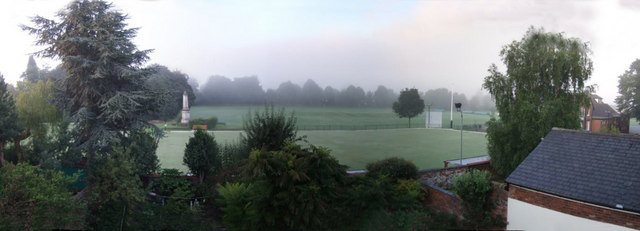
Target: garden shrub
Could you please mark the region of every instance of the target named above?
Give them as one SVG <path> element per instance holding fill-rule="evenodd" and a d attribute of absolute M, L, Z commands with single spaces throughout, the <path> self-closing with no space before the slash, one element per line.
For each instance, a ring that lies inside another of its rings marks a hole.
<path fill-rule="evenodd" d="M 360 226 L 357 230 L 379 231 L 396 230 L 404 230 L 408 231 L 419 230 L 442 231 L 449 230 L 455 230 L 458 226 L 458 221 L 455 215 L 439 212 L 424 208 L 419 209 L 387 211 L 384 210 L 374 213 L 367 222 Z"/>
<path fill-rule="evenodd" d="M 202 218 L 201 198 L 197 203 L 191 199 L 196 197 L 195 188 L 193 184 L 185 178 L 182 177 L 183 173 L 176 169 L 162 169 L 163 177 L 153 181 L 150 188 L 157 195 L 151 198 L 151 205 L 149 206 L 154 215 L 149 217 L 150 227 L 159 230 L 191 230 L 200 226 Z M 191 203 L 195 203 L 192 208 Z"/>
<path fill-rule="evenodd" d="M 462 203 L 464 210 L 465 223 L 469 226 L 476 228 L 489 226 L 500 225 L 498 221 L 501 221 L 501 219 L 492 218 L 491 213 L 494 207 L 495 202 L 491 200 L 491 196 L 493 188 L 490 181 L 491 175 L 489 172 L 472 169 L 454 179 L 454 189 L 463 201 Z"/>
<path fill-rule="evenodd" d="M 189 121 L 189 128 L 191 128 L 195 125 L 207 125 L 209 131 L 215 128 L 218 122 L 218 118 L 214 116 L 212 117 L 206 119 L 202 118 L 191 118 Z"/>
<path fill-rule="evenodd" d="M 75 174 L 71 177 L 67 176 L 61 171 L 41 169 L 24 163 L 14 165 L 5 161 L 4 166 L 0 167 L 0 230 L 50 230 L 59 229 L 73 225 L 82 228 L 82 223 L 78 221 L 77 213 L 82 210 L 83 205 L 81 200 L 72 199 L 72 192 L 65 186 L 72 183 L 78 179 L 79 174 Z"/>
<path fill-rule="evenodd" d="M 424 189 L 422 184 L 420 181 L 413 179 L 400 179 L 397 181 L 396 188 L 396 193 L 400 195 L 403 195 L 416 201 L 421 201 L 428 195 L 428 191 Z"/>
<path fill-rule="evenodd" d="M 220 153 L 221 170 L 218 175 L 218 180 L 225 182 L 236 179 L 240 175 L 241 169 L 242 164 L 246 162 L 251 150 L 244 142 L 238 141 L 227 143 L 221 146 Z"/>
<path fill-rule="evenodd" d="M 395 180 L 400 179 L 417 179 L 417 167 L 411 162 L 402 158 L 394 157 L 385 159 L 366 164 L 366 168 L 368 171 L 368 175 L 372 177 L 379 177 L 385 175 Z"/>
<path fill-rule="evenodd" d="M 249 112 L 243 122 L 244 135 L 242 135 L 242 139 L 249 148 L 258 150 L 263 149 L 266 151 L 274 151 L 281 150 L 288 143 L 294 142 L 298 140 L 297 133 L 296 119 L 292 113 L 290 116 L 286 116 L 283 107 L 277 111 L 272 106 L 270 107 L 265 106 L 264 112 L 256 111 L 252 114 Z"/>
<path fill-rule="evenodd" d="M 262 230 L 325 230 L 334 228 L 338 225 L 335 221 L 336 215 L 341 213 L 343 209 L 340 205 L 340 190 L 346 177 L 346 166 L 340 164 L 329 152 L 326 148 L 312 146 L 308 148 L 304 148 L 290 142 L 282 151 L 273 151 L 269 152 L 256 150 L 251 153 L 245 168 L 244 176 L 254 184 L 253 188 L 259 197 L 254 200 L 260 219 L 260 226 Z"/>
<path fill-rule="evenodd" d="M 227 183 L 225 186 L 219 185 L 217 187 L 218 199 L 217 197 L 216 202 L 224 213 L 222 220 L 226 227 L 232 230 L 259 230 L 258 222 L 259 220 L 258 211 L 255 205 L 252 201 L 255 191 L 253 185 L 249 183 Z"/>
<path fill-rule="evenodd" d="M 200 183 L 203 183 L 205 178 L 211 176 L 217 172 L 220 167 L 219 150 L 217 142 L 215 140 L 213 133 L 209 133 L 201 129 L 197 129 L 193 137 L 190 137 L 188 142 L 186 145 L 183 158 L 183 162 L 190 170 L 193 173 L 199 177 Z"/>

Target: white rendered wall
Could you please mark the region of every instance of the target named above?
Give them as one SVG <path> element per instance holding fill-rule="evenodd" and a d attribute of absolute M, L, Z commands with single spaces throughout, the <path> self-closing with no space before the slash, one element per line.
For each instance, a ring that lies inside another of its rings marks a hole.
<path fill-rule="evenodd" d="M 514 199 L 508 197 L 508 212 L 507 219 L 508 223 L 507 228 L 509 230 L 522 230 L 535 231 L 539 230 L 544 231 L 548 230 L 550 231 L 555 230 L 562 231 L 569 230 L 592 231 L 613 230 L 628 231 L 632 231 L 633 229 L 583 218 L 563 213 L 534 205 Z"/>
<path fill-rule="evenodd" d="M 426 128 L 441 128 L 442 126 L 442 112 L 438 111 L 431 111 L 430 114 L 431 114 L 429 119 L 429 112 L 426 112 L 425 115 L 425 124 Z M 429 120 L 430 118 L 430 122 L 429 124 Z"/>

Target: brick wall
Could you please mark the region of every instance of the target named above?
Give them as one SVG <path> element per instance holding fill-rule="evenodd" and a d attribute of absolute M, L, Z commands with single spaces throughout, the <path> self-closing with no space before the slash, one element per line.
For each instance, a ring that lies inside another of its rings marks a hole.
<path fill-rule="evenodd" d="M 455 194 L 437 186 L 423 182 L 423 186 L 428 192 L 428 196 L 423 202 L 424 205 L 439 211 L 456 215 L 459 219 L 463 219 L 463 214 L 462 199 Z M 491 200 L 495 201 L 495 207 L 492 213 L 494 215 L 499 215 L 503 217 L 505 224 L 506 222 L 507 212 L 508 192 L 504 190 L 504 184 L 500 183 L 492 182 L 493 190 Z"/>
<path fill-rule="evenodd" d="M 459 167 L 451 167 L 439 169 L 421 170 L 418 174 L 418 180 L 437 187 L 445 189 L 451 189 L 453 186 L 453 180 L 455 177 L 460 175 L 467 171 L 468 167 L 466 166 Z"/>
<path fill-rule="evenodd" d="M 457 176 L 462 174 L 469 169 L 475 169 L 489 171 L 492 175 L 494 179 L 499 177 L 490 165 L 490 162 L 480 164 L 464 166 L 457 166 L 444 168 L 434 169 L 420 170 L 418 173 L 418 180 L 441 188 L 447 189 L 451 189 L 453 185 L 453 179 Z"/>
<path fill-rule="evenodd" d="M 434 185 L 428 184 L 423 184 L 423 186 L 428 192 L 428 197 L 422 202 L 426 206 L 432 208 L 438 211 L 456 215 L 459 219 L 463 219 L 462 212 L 462 200 L 456 195 L 444 189 Z"/>
<path fill-rule="evenodd" d="M 634 229 L 640 229 L 640 215 L 602 207 L 565 199 L 531 190 L 514 185 L 510 185 L 509 194 L 509 198 L 525 202 L 538 206 L 564 213 L 592 220 L 618 225 Z"/>

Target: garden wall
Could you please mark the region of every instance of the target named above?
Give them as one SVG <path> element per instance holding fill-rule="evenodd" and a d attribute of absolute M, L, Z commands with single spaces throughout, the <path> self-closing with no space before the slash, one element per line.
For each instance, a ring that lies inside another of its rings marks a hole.
<path fill-rule="evenodd" d="M 423 170 L 419 171 L 418 178 L 423 184 L 423 186 L 428 193 L 427 197 L 423 202 L 424 205 L 439 211 L 455 215 L 461 220 L 463 216 L 462 199 L 455 194 L 447 190 L 453 188 L 453 179 L 457 176 L 461 175 L 469 169 L 487 170 L 496 176 L 488 163 L 479 164 L 479 165 L 467 166 L 460 166 L 437 169 Z M 494 200 L 496 206 L 493 212 L 494 215 L 501 215 L 506 223 L 508 191 L 505 191 L 503 183 L 492 182 L 493 187 L 492 200 Z"/>

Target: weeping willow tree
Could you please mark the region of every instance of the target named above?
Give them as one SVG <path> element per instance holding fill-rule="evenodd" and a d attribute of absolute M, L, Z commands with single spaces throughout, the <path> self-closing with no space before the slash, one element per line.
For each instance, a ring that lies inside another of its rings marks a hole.
<path fill-rule="evenodd" d="M 489 91 L 493 98 L 500 118 L 492 118 L 488 123 L 487 133 L 488 143 L 488 150 L 491 157 L 492 166 L 500 173 L 507 175 L 513 171 L 539 143 L 544 136 L 554 127 L 573 129 L 580 129 L 580 107 L 588 103 L 588 94 L 592 89 L 584 83 L 590 78 L 592 71 L 592 62 L 589 57 L 590 51 L 588 44 L 576 38 L 567 38 L 561 33 L 549 33 L 541 29 L 530 28 L 520 41 L 515 41 L 503 47 L 501 54 L 502 59 L 507 69 L 505 73 L 499 72 L 495 64 L 489 67 L 489 74 L 484 80 L 483 88 Z"/>

